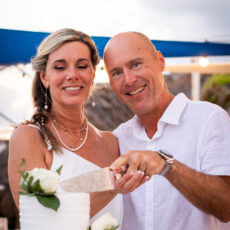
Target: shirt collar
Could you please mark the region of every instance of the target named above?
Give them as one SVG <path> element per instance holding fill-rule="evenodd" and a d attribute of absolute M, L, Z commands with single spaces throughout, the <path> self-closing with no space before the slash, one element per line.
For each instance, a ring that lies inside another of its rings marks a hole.
<path fill-rule="evenodd" d="M 174 97 L 174 98 L 170 104 L 169 104 L 159 121 L 159 122 L 170 123 L 168 124 L 178 125 L 179 123 L 180 118 L 189 100 L 183 93 L 181 93 Z"/>
<path fill-rule="evenodd" d="M 183 93 L 181 93 L 174 97 L 174 98 L 168 106 L 160 119 L 158 123 L 158 129 L 160 124 L 161 123 L 167 123 L 175 125 L 178 125 L 179 123 L 180 118 L 189 100 Z M 134 136 L 140 139 L 146 140 L 149 139 L 146 132 L 144 127 L 142 123 L 136 115 L 135 114 L 132 125 L 133 131 Z"/>

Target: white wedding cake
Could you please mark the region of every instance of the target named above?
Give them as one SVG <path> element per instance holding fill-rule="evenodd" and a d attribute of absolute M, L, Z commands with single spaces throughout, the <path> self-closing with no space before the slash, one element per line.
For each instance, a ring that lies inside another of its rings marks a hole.
<path fill-rule="evenodd" d="M 21 230 L 52 230 L 50 229 L 61 230 L 65 229 L 70 230 L 87 230 L 89 223 L 90 198 L 88 193 L 57 193 L 56 195 L 60 201 L 60 206 L 57 212 L 40 204 L 34 196 L 20 195 L 19 203 L 20 217 L 20 222 Z"/>

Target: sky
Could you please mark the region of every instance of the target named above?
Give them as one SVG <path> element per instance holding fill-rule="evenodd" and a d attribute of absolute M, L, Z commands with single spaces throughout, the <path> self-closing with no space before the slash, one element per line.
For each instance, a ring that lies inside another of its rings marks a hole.
<path fill-rule="evenodd" d="M 192 0 L 188 1 L 184 0 L 92 0 L 23 0 L 0 0 L 0 28 L 5 28 L 38 31 L 51 32 L 64 27 L 71 27 L 80 30 L 92 36 L 112 36 L 123 31 L 138 31 L 144 33 L 152 39 L 167 40 L 203 41 L 207 40 L 212 41 L 230 42 L 230 0 Z"/>
<path fill-rule="evenodd" d="M 48 32 L 52 32 L 61 28 L 67 27 L 82 31 L 92 36 L 112 36 L 120 32 L 129 31 L 137 31 L 146 34 L 150 39 L 163 40 L 186 41 L 206 41 L 230 43 L 230 0 L 143 0 L 51 0 L 0 0 L 0 28 Z M 15 122 L 19 122 L 30 117 L 31 113 L 31 78 L 27 76 L 23 78 L 20 70 L 17 67 L 13 66 L 0 71 L 0 113 L 3 113 Z M 2 126 L 9 127 L 9 124 L 0 116 L 0 130 Z M 99 82 L 101 77 L 104 79 L 108 79 L 104 72 L 96 75 Z M 19 66 L 31 75 L 31 66 Z"/>

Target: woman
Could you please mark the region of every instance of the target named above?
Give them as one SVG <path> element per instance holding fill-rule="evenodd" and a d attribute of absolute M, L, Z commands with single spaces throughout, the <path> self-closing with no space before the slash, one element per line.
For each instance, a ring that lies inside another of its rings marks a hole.
<path fill-rule="evenodd" d="M 29 125 L 21 125 L 15 129 L 10 140 L 9 163 L 9 180 L 12 193 L 17 207 L 19 207 L 19 195 L 18 195 L 20 175 L 18 172 L 22 158 L 26 158 L 26 163 L 25 170 L 30 170 L 34 168 L 43 168 L 47 169 L 58 168 L 62 163 L 64 166 L 61 175 L 62 180 L 90 171 L 103 167 L 109 166 L 119 155 L 119 150 L 118 143 L 115 137 L 109 132 L 100 131 L 87 121 L 84 112 L 84 107 L 89 97 L 94 81 L 96 67 L 99 61 L 99 57 L 95 45 L 89 36 L 81 32 L 70 29 L 62 29 L 48 36 L 41 44 L 38 49 L 36 57 L 32 61 L 32 65 L 35 72 L 32 95 L 36 110 Z M 119 194 L 107 205 L 109 196 L 112 199 L 115 195 L 111 196 L 111 192 L 105 192 L 102 197 L 97 193 L 91 194 L 91 218 L 101 209 L 100 216 L 104 212 L 109 211 L 115 218 L 119 219 L 121 214 L 121 198 Z"/>

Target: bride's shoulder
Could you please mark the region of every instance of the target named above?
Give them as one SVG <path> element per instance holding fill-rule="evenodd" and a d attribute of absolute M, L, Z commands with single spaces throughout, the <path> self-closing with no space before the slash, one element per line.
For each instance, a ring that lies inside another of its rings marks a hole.
<path fill-rule="evenodd" d="M 25 133 L 25 134 L 29 132 L 30 133 L 36 132 L 35 133 L 39 131 L 39 126 L 36 125 L 32 123 L 21 123 L 21 124 L 13 126 L 14 128 L 13 133 L 11 134 L 16 134 L 16 135 L 18 134 Z"/>
<path fill-rule="evenodd" d="M 34 140 L 34 138 L 39 137 L 40 137 L 39 131 L 39 127 L 35 125 L 28 123 L 30 124 L 21 124 L 16 126 L 13 131 L 11 135 L 10 142 L 27 141 Z"/>
<path fill-rule="evenodd" d="M 20 163 L 22 158 L 26 159 L 27 165 L 28 167 L 33 166 L 32 164 L 38 165 L 42 167 L 46 166 L 44 162 L 44 160 L 46 152 L 46 147 L 42 138 L 39 132 L 39 129 L 28 125 L 21 124 L 15 128 L 11 136 L 9 143 L 9 158 L 11 159 L 11 163 L 18 166 Z"/>

